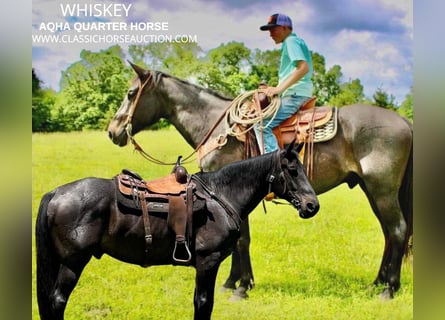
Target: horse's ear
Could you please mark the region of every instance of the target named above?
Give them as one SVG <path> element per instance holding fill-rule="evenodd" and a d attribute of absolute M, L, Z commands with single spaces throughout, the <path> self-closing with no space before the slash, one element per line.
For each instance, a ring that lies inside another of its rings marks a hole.
<path fill-rule="evenodd" d="M 292 139 L 294 140 L 287 146 L 286 150 L 286 154 L 289 154 L 294 148 L 295 147 L 295 143 L 296 139 Z"/>
<path fill-rule="evenodd" d="M 135 64 L 130 61 L 128 61 L 131 66 L 141 80 L 145 80 L 149 74 L 149 71 Z"/>
<path fill-rule="evenodd" d="M 299 143 L 296 147 L 296 150 L 299 154 L 302 149 L 304 145 L 304 142 Z"/>

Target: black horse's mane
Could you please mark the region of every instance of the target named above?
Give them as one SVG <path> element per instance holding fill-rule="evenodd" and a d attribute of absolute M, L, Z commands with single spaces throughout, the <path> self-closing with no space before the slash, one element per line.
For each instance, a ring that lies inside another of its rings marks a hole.
<path fill-rule="evenodd" d="M 277 157 L 276 152 L 272 152 L 267 154 L 255 157 L 240 161 L 233 162 L 227 165 L 216 171 L 210 172 L 203 172 L 199 173 L 199 176 L 214 185 L 228 185 L 230 182 L 229 178 L 233 176 L 251 178 L 257 173 L 262 172 L 266 169 L 270 170 L 272 168 L 276 165 L 276 161 Z"/>

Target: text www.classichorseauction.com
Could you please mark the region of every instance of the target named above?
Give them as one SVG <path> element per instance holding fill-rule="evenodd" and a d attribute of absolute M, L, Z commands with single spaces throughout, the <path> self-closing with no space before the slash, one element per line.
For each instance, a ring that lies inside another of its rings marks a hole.
<path fill-rule="evenodd" d="M 60 43 L 64 44 L 75 43 L 151 43 L 163 43 L 167 42 L 176 43 L 198 43 L 197 35 L 179 34 L 168 34 L 169 28 L 169 22 L 151 21 L 147 22 L 97 21 L 55 22 L 50 21 L 34 24 L 32 39 L 32 43 Z M 100 18 L 109 17 L 128 17 L 132 4 L 125 4 L 115 3 L 113 4 L 60 4 L 61 13 L 65 17 Z M 109 34 L 112 30 L 113 34 Z M 154 32 L 149 34 L 146 32 Z"/>

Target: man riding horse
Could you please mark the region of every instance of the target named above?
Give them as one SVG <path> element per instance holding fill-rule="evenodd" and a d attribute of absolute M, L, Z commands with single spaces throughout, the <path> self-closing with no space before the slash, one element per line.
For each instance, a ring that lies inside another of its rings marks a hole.
<path fill-rule="evenodd" d="M 270 16 L 267 24 L 260 27 L 260 30 L 264 31 L 269 30 L 270 36 L 276 44 L 282 43 L 281 50 L 281 60 L 278 77 L 279 81 L 276 87 L 270 86 L 265 89 L 266 96 L 280 95 L 281 99 L 280 106 L 274 118 L 264 128 L 260 125 L 255 125 L 255 133 L 262 153 L 267 153 L 275 151 L 279 148 L 277 140 L 272 131 L 275 127 L 298 111 L 299 108 L 312 97 L 313 84 L 311 79 L 313 71 L 312 58 L 309 50 L 304 40 L 296 35 L 293 31 L 291 19 L 286 15 L 278 13 Z"/>

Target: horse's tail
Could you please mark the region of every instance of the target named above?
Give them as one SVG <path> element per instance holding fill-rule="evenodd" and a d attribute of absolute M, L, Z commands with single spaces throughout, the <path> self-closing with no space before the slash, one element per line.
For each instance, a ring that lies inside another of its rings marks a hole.
<path fill-rule="evenodd" d="M 407 234 L 405 239 L 404 248 L 404 256 L 407 257 L 412 253 L 412 247 L 413 225 L 413 143 L 411 140 L 411 145 L 409 157 L 407 165 L 405 171 L 401 187 L 399 191 L 399 201 L 403 215 L 407 225 Z M 412 127 L 410 123 L 411 131 L 412 133 Z"/>
<path fill-rule="evenodd" d="M 59 268 L 59 260 L 55 253 L 54 248 L 51 242 L 49 229 L 47 212 L 48 204 L 54 195 L 54 192 L 49 192 L 43 196 L 42 200 L 41 200 L 37 217 L 35 230 L 36 244 L 37 281 L 37 300 L 41 319 L 52 319 L 51 308 L 51 295 L 57 276 Z"/>

